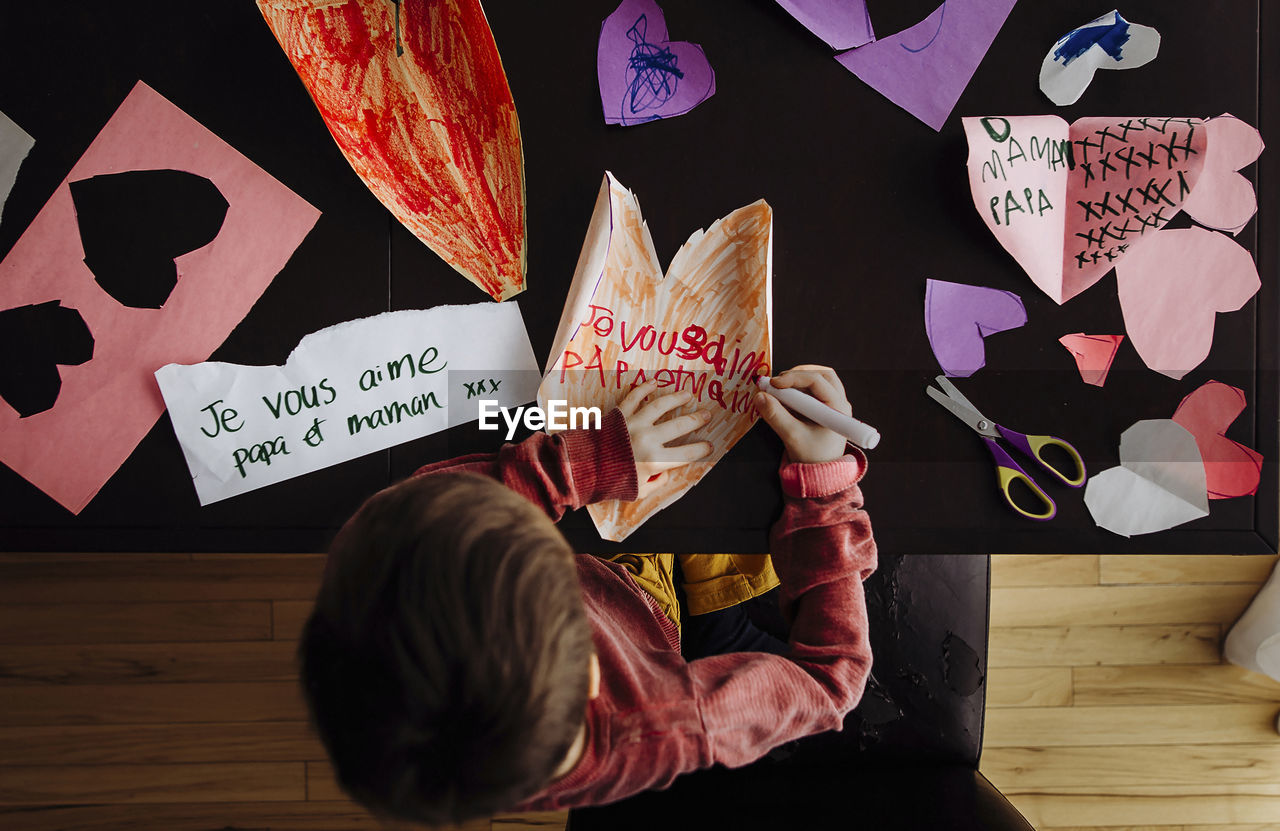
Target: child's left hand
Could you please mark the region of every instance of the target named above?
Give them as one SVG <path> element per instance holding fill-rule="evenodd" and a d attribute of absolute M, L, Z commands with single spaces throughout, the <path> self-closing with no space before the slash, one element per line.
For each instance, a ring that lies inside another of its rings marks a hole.
<path fill-rule="evenodd" d="M 713 450 L 711 442 L 701 441 L 683 445 L 667 446 L 672 442 L 684 437 L 710 422 L 711 412 L 703 410 L 661 421 L 665 415 L 694 399 L 692 393 L 685 391 L 664 394 L 648 397 L 658 388 L 655 382 L 649 381 L 636 387 L 617 405 L 626 422 L 637 470 L 638 498 L 644 497 L 658 487 L 666 478 L 668 471 L 709 456 Z"/>

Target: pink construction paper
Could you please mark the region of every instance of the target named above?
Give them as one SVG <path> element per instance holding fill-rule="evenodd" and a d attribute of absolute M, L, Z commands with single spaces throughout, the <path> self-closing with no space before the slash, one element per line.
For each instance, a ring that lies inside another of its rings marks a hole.
<path fill-rule="evenodd" d="M 1225 437 L 1225 433 L 1246 406 L 1245 393 L 1238 388 L 1211 379 L 1182 400 L 1172 418 L 1194 436 L 1204 462 L 1207 492 L 1210 499 L 1220 499 L 1255 494 L 1259 483 L 1263 457 L 1259 452 Z"/>
<path fill-rule="evenodd" d="M 1251 253 L 1224 234 L 1196 227 L 1156 232 L 1150 239 L 1127 254 L 1116 266 L 1119 299 L 1130 341 L 1148 367 L 1178 380 L 1200 364 L 1210 352 L 1217 312 L 1237 311 L 1257 292 L 1261 282 Z"/>
<path fill-rule="evenodd" d="M 835 56 L 841 64 L 883 95 L 934 129 L 940 130 L 1017 0 L 945 0 L 930 16 L 916 25 L 891 36 Z"/>
<path fill-rule="evenodd" d="M 1154 117 L 1083 118 L 1069 125 L 1057 116 L 986 117 L 963 119 L 969 147 L 968 172 L 975 206 L 989 229 L 1045 293 L 1060 305 L 1090 287 L 1176 215 L 1199 181 L 1209 137 L 1203 119 Z"/>
<path fill-rule="evenodd" d="M 145 84 L 139 81 L 0 265 L 0 309 L 57 300 L 80 313 L 96 340 L 92 359 L 78 366 L 60 366 L 62 387 L 54 408 L 23 418 L 0 401 L 0 460 L 75 514 L 83 509 L 152 427 L 165 408 L 153 374 L 164 364 L 204 362 L 243 318 L 318 219 L 318 211 Z M 230 205 L 218 236 L 208 245 L 177 258 L 179 280 L 161 310 L 123 307 L 99 287 L 85 264 L 69 183 L 95 175 L 145 169 L 176 169 L 210 178 Z"/>
<path fill-rule="evenodd" d="M 1181 207 L 1196 223 L 1237 235 L 1257 211 L 1257 199 L 1252 183 L 1236 172 L 1257 160 L 1265 146 L 1258 130 L 1230 114 L 1225 114 L 1207 122 L 1208 148 L 1199 182 Z"/>
<path fill-rule="evenodd" d="M 1087 335 L 1083 333 L 1063 335 L 1059 341 L 1074 357 L 1083 381 L 1087 384 L 1103 387 L 1115 356 L 1124 337 L 1123 335 Z"/>
<path fill-rule="evenodd" d="M 810 31 L 834 49 L 840 50 L 858 47 L 873 41 L 875 37 L 865 0 L 777 0 L 778 4 Z"/>
<path fill-rule="evenodd" d="M 985 338 L 990 335 L 1020 327 L 1026 323 L 1026 313 L 1021 299 L 1014 293 L 990 288 L 929 279 L 926 286 L 925 313 L 926 329 L 932 350 L 946 375 L 954 377 L 968 377 L 985 365 Z"/>
<path fill-rule="evenodd" d="M 701 46 L 692 43 L 669 41 L 663 12 L 654 0 L 624 0 L 603 22 L 598 46 L 597 65 L 598 79 L 605 121 L 610 124 L 631 125 L 685 114 L 715 93 L 715 75 Z"/>

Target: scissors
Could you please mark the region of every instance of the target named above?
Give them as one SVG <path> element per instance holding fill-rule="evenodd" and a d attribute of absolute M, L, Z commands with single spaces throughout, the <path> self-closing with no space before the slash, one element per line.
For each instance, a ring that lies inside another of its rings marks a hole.
<path fill-rule="evenodd" d="M 1052 475 L 1065 484 L 1074 488 L 1082 487 L 1086 479 L 1086 470 L 1081 457 L 1075 448 L 1063 439 L 1046 435 L 1026 435 L 1000 425 L 987 418 L 943 375 L 935 379 L 942 391 L 930 386 L 925 387 L 927 394 L 946 408 L 982 436 L 996 463 L 998 485 L 1005 499 L 1014 510 L 1028 518 L 1038 520 L 1051 520 L 1056 514 L 1056 504 L 1004 450 L 997 441 L 1002 438 L 1031 458 Z M 1011 497 L 1010 488 L 1014 481 L 1022 481 L 1034 493 L 1043 506 L 1043 513 L 1033 513 L 1017 505 Z M 1070 476 L 1052 465 L 1039 454 L 1045 446 L 1055 446 L 1063 449 L 1074 463 L 1075 471 Z"/>

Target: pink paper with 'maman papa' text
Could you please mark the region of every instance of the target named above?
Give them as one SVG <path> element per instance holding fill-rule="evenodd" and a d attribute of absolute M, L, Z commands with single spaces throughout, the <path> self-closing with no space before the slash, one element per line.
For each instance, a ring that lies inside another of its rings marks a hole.
<path fill-rule="evenodd" d="M 82 510 L 131 453 L 165 409 L 153 373 L 167 363 L 194 364 L 206 360 L 247 313 L 316 222 L 318 211 L 148 86 L 139 81 L 0 265 L 0 310 L 55 300 L 80 313 L 95 339 L 93 358 L 78 366 L 59 366 L 62 386 L 54 407 L 22 419 L 10 405 L 0 402 L 0 460 L 75 514 Z M 211 180 L 229 204 L 224 223 L 213 242 L 177 258 L 178 283 L 160 310 L 124 307 L 100 288 L 86 266 L 69 183 L 97 175 L 147 169 L 173 169 L 197 174 Z"/>

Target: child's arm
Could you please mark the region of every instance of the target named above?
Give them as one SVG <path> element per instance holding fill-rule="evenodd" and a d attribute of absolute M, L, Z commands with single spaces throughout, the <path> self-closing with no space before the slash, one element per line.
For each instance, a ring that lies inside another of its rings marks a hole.
<path fill-rule="evenodd" d="M 758 653 L 738 653 L 698 659 L 690 664 L 714 760 L 732 767 L 749 763 L 776 746 L 799 737 L 841 727 L 844 717 L 860 700 L 871 666 L 863 581 L 876 566 L 876 549 L 858 483 L 866 469 L 866 458 L 859 450 L 845 456 L 845 438 L 790 414 L 773 398 L 759 395 L 756 402 L 761 414 L 783 439 L 788 454 L 781 472 L 785 508 L 771 535 L 771 554 L 781 581 L 781 609 L 790 622 L 790 653 L 787 657 Z M 831 369 L 800 366 L 772 381 L 775 386 L 796 386 L 843 412 L 851 412 L 839 379 Z"/>
<path fill-rule="evenodd" d="M 631 501 L 654 485 L 667 469 L 704 457 L 711 449 L 708 442 L 666 447 L 705 423 L 706 416 L 695 414 L 659 421 L 669 412 L 693 399 L 688 391 L 661 395 L 645 400 L 657 387 L 651 382 L 636 387 L 602 420 L 600 429 L 571 429 L 551 435 L 539 432 L 518 443 L 504 445 L 495 453 L 473 454 L 423 466 L 414 475 L 427 475 L 450 472 L 472 472 L 490 476 L 541 507 L 555 521 L 564 513 L 596 502 L 615 499 Z"/>

